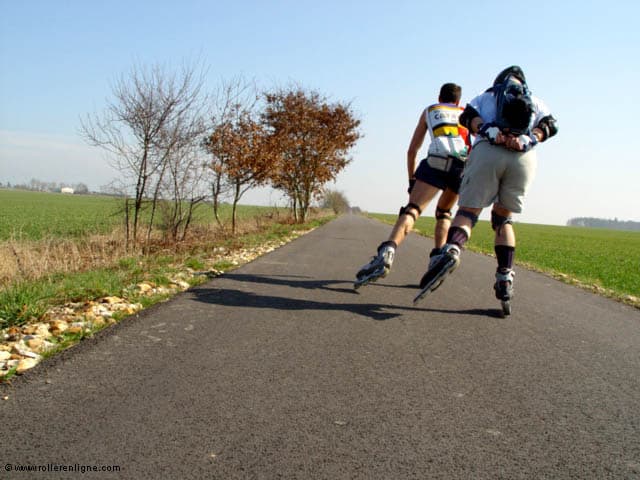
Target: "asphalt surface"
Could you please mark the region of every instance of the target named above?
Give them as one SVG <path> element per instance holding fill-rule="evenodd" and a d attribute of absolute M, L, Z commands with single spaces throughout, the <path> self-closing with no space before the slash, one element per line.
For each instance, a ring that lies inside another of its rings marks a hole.
<path fill-rule="evenodd" d="M 543 275 L 517 268 L 513 316 L 504 319 L 492 291 L 494 260 L 465 251 L 460 268 L 417 308 L 411 303 L 432 241 L 412 234 L 399 250 L 390 276 L 354 293 L 351 282 L 355 273 L 387 235 L 391 227 L 358 216 L 344 216 L 251 263 L 116 325 L 0 387 L 0 418 L 0 478 L 255 479 L 395 479 L 640 478 L 640 311 L 561 283 Z M 86 466 L 118 466 L 120 472 L 79 472 Z M 39 472 L 15 471 L 28 465 L 50 470 Z M 58 465 L 74 466 L 76 472 L 54 472 Z"/>

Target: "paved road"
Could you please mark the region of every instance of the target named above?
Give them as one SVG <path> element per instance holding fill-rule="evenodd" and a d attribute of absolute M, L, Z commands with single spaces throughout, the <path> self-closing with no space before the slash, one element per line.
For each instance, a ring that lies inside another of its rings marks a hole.
<path fill-rule="evenodd" d="M 10 400 L 0 401 L 1 470 L 5 463 L 24 465 L 118 465 L 120 473 L 11 473 L 8 478 L 351 479 L 640 478 L 640 311 L 524 270 L 517 269 L 517 296 L 512 317 L 503 319 L 492 293 L 493 259 L 467 252 L 454 276 L 417 308 L 412 305 L 414 286 L 423 272 L 430 240 L 412 235 L 401 248 L 391 276 L 356 293 L 351 288 L 352 275 L 389 231 L 389 227 L 363 217 L 343 217 L 239 269 L 125 321 L 40 366 L 0 390 Z"/>

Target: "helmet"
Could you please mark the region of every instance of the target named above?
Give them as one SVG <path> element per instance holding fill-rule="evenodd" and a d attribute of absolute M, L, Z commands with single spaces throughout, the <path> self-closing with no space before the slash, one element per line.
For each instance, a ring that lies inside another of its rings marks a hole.
<path fill-rule="evenodd" d="M 506 68 L 500 72 L 494 81 L 493 86 L 503 83 L 510 75 L 516 78 L 525 85 L 526 83 L 526 79 L 524 73 L 520 67 L 515 65 Z"/>

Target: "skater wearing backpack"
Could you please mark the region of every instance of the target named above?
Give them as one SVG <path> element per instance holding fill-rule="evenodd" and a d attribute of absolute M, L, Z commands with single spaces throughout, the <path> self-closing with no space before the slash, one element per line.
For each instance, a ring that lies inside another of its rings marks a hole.
<path fill-rule="evenodd" d="M 409 203 L 400 209 L 399 216 L 387 240 L 378 247 L 376 255 L 357 272 L 354 287 L 358 288 L 387 275 L 392 265 L 396 250 L 411 230 L 418 217 L 438 192 L 442 191 L 436 210 L 435 246 L 430 255 L 433 259 L 445 243 L 451 220 L 451 210 L 457 201 L 462 172 L 470 147 L 468 130 L 459 124 L 459 117 L 463 110 L 459 105 L 461 94 L 461 87 L 453 83 L 446 83 L 441 87 L 437 104 L 430 105 L 421 114 L 407 152 L 407 165 L 409 181 Z M 427 158 L 421 161 L 416 171 L 416 160 L 417 154 L 428 132 L 431 138 Z"/>
<path fill-rule="evenodd" d="M 556 121 L 542 101 L 530 94 L 522 68 L 511 66 L 502 71 L 496 78 L 492 87 L 472 100 L 466 107 L 460 118 L 460 122 L 476 135 L 476 140 L 465 169 L 463 182 L 460 189 L 459 208 L 447 236 L 447 242 L 439 258 L 431 264 L 420 283 L 422 290 L 413 302 L 418 301 L 441 284 L 447 274 L 452 272 L 460 263 L 459 257 L 483 208 L 492 205 L 491 224 L 495 234 L 495 251 L 498 263 L 494 288 L 497 299 L 501 300 L 504 313 L 509 314 L 511 310 L 510 301 L 513 295 L 513 266 L 516 242 L 512 221 L 512 213 L 521 213 L 525 194 L 535 175 L 536 163 L 535 146 L 555 135 L 558 129 Z"/>

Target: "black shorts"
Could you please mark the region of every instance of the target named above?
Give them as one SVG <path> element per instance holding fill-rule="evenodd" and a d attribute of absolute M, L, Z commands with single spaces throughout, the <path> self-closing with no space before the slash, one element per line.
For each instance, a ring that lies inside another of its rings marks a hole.
<path fill-rule="evenodd" d="M 446 159 L 439 157 L 427 157 L 421 161 L 415 173 L 416 179 L 433 186 L 442 190 L 449 189 L 457 194 L 459 190 L 465 163 L 457 158 L 450 157 Z"/>

